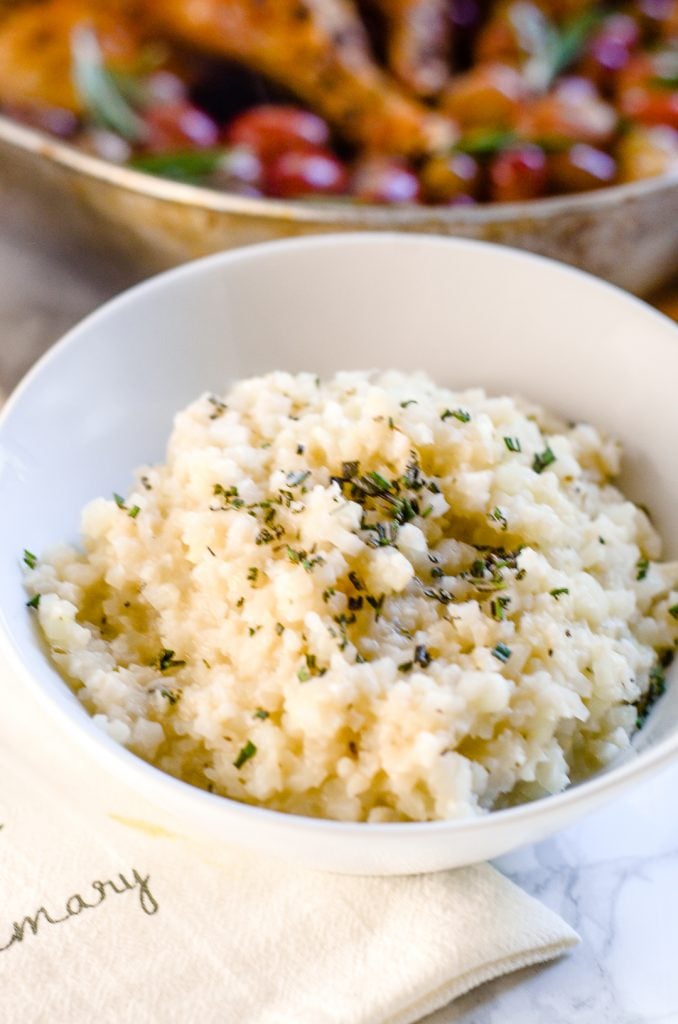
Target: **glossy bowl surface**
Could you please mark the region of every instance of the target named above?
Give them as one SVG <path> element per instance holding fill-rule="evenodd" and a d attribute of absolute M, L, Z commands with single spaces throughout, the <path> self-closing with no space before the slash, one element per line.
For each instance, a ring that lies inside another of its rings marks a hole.
<path fill-rule="evenodd" d="M 88 249 L 98 249 L 145 271 L 162 269 L 205 254 L 279 238 L 332 232 L 397 231 L 472 238 L 523 248 L 578 266 L 638 294 L 647 294 L 678 271 L 678 174 L 579 194 L 519 203 L 482 205 L 475 207 L 378 207 L 337 200 L 311 202 L 250 198 L 164 180 L 90 156 L 34 130 L 0 116 L 0 187 L 6 202 L 18 203 L 41 229 L 71 240 Z"/>
<path fill-rule="evenodd" d="M 545 836 L 607 800 L 678 755 L 678 684 L 671 685 L 640 734 L 637 751 L 604 773 L 559 795 L 469 821 L 370 825 L 307 819 L 243 805 L 193 788 L 158 771 L 112 741 L 96 727 L 50 663 L 25 604 L 20 559 L 23 547 L 38 552 L 61 539 L 76 541 L 80 509 L 93 496 L 125 491 L 135 465 L 161 459 L 174 413 L 205 389 L 222 391 L 237 377 L 278 369 L 326 374 L 349 368 L 425 369 L 437 382 L 455 387 L 482 385 L 491 393 L 520 393 L 572 419 L 592 421 L 621 438 L 626 450 L 623 485 L 632 497 L 649 505 L 669 557 L 678 557 L 678 475 L 672 450 L 678 431 L 678 327 L 636 299 L 585 274 L 532 255 L 475 242 L 400 235 L 346 235 L 288 241 L 216 255 L 159 276 L 118 297 L 79 325 L 38 363 L 11 398 L 0 420 L 0 646 L 21 679 L 57 717 L 54 722 L 151 804 L 156 822 L 179 821 L 186 832 L 284 856 L 312 867 L 352 873 L 393 874 L 437 870 L 484 860 Z M 64 756 L 68 755 L 69 737 L 64 731 Z"/>

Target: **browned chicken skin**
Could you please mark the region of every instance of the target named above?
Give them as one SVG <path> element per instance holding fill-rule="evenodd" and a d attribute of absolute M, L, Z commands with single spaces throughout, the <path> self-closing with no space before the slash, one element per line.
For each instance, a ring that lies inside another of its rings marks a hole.
<path fill-rule="evenodd" d="M 71 70 L 71 35 L 76 26 L 86 21 L 95 27 L 104 58 L 113 65 L 122 65 L 133 60 L 138 52 L 139 41 L 130 12 L 130 5 L 122 0 L 103 3 L 85 0 L 47 0 L 43 2 L 0 4 L 0 100 L 12 104 L 39 103 L 81 112 L 81 104 L 74 87 Z"/>
<path fill-rule="evenodd" d="M 450 36 L 450 26 L 447 0 L 372 0 L 380 9 L 388 27 L 388 52 L 389 66 L 396 77 L 415 94 L 422 96 L 433 96 L 440 92 L 448 80 L 450 72 L 448 63 Z"/>
<path fill-rule="evenodd" d="M 163 35 L 204 51 L 238 61 L 280 83 L 322 114 L 341 134 L 369 149 L 408 156 L 431 152 L 449 143 L 453 134 L 452 124 L 406 96 L 373 61 L 361 20 L 351 0 L 120 0 L 40 0 L 5 11 L 0 26 L 0 100 L 7 102 L 40 102 L 79 111 L 80 105 L 70 74 L 72 28 L 85 21 L 94 25 L 107 58 L 122 61 L 133 54 L 137 27 L 153 36 Z"/>
<path fill-rule="evenodd" d="M 452 126 L 404 95 L 373 62 L 360 18 L 350 0 L 146 0 L 144 7 L 155 25 L 166 33 L 194 46 L 244 63 L 285 86 L 316 109 L 346 137 L 370 148 L 409 156 L 434 150 L 450 141 Z"/>

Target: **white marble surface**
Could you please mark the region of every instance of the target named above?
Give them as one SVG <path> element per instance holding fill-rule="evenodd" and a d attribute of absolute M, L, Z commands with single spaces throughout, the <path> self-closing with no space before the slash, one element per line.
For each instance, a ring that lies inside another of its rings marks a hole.
<path fill-rule="evenodd" d="M 678 764 L 579 824 L 542 843 L 501 858 L 496 865 L 514 881 L 563 916 L 580 934 L 583 942 L 573 953 L 552 965 L 523 971 L 480 988 L 427 1020 L 425 1024 L 677 1024 L 678 1020 Z"/>
<path fill-rule="evenodd" d="M 678 765 L 610 805 L 604 811 L 548 841 L 503 858 L 497 865 L 521 886 L 555 910 L 579 931 L 583 943 L 573 954 L 547 967 L 526 970 L 480 989 L 426 1020 L 426 1024 L 678 1024 Z M 0 387 L 7 392 L 34 359 L 72 323 L 135 279 L 133 270 L 48 243 L 37 229 L 27 232 L 11 209 L 5 209 L 0 217 Z"/>

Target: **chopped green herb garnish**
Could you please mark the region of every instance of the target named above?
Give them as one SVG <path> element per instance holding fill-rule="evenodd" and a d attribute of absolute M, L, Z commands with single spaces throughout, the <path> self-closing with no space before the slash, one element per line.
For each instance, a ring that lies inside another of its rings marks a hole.
<path fill-rule="evenodd" d="M 505 516 L 499 507 L 495 507 L 489 515 L 490 519 L 500 524 L 502 530 L 506 530 L 508 527 L 508 522 Z"/>
<path fill-rule="evenodd" d="M 287 473 L 286 481 L 289 486 L 298 486 L 304 483 L 304 482 L 311 474 L 311 470 L 304 470 L 306 471 L 293 472 Z"/>
<path fill-rule="evenodd" d="M 471 418 L 470 414 L 465 410 L 460 408 L 455 410 L 446 409 L 441 415 L 441 420 L 445 421 L 448 418 L 452 417 L 463 423 L 469 422 Z"/>
<path fill-rule="evenodd" d="M 30 551 L 24 548 L 23 553 L 23 561 L 26 566 L 30 569 L 34 569 L 36 567 L 38 560 L 36 555 Z"/>
<path fill-rule="evenodd" d="M 490 601 L 490 611 L 493 618 L 497 621 L 503 621 L 505 617 L 505 610 L 510 602 L 510 598 L 501 595 L 500 597 L 494 598 Z"/>
<path fill-rule="evenodd" d="M 423 518 L 428 518 L 428 517 L 433 511 L 433 506 L 429 505 L 422 511 L 421 516 Z"/>
<path fill-rule="evenodd" d="M 400 407 L 404 409 L 408 407 L 409 405 L 414 404 L 418 404 L 416 400 L 406 400 L 400 402 Z"/>
<path fill-rule="evenodd" d="M 266 720 L 269 716 L 269 712 L 261 708 L 257 708 L 254 713 L 254 717 L 261 720 Z"/>
<path fill-rule="evenodd" d="M 348 575 L 348 579 L 356 590 L 360 591 L 365 589 L 365 585 L 358 575 L 355 571 L 351 571 Z"/>
<path fill-rule="evenodd" d="M 392 490 L 392 486 L 385 478 L 375 471 L 370 471 L 367 475 L 370 480 L 379 488 L 384 491 L 388 492 Z"/>
<path fill-rule="evenodd" d="M 569 588 L 555 588 L 548 593 L 557 600 L 561 595 L 568 594 L 570 593 Z"/>
<path fill-rule="evenodd" d="M 256 582 L 258 577 L 259 571 L 257 567 L 249 567 L 247 575 L 247 580 L 252 583 Z"/>
<path fill-rule="evenodd" d="M 178 700 L 180 695 L 178 691 L 172 691 L 162 688 L 160 691 L 161 696 L 162 696 L 169 701 L 170 705 L 175 705 Z"/>
<path fill-rule="evenodd" d="M 160 670 L 163 672 L 170 668 L 174 668 L 183 666 L 186 664 L 185 660 L 177 659 L 174 658 L 175 651 L 168 649 L 164 649 L 159 657 L 158 662 Z"/>
<path fill-rule="evenodd" d="M 511 651 L 509 647 L 502 643 L 498 643 L 491 651 L 492 655 L 502 663 L 506 663 L 509 659 L 511 655 Z"/>
<path fill-rule="evenodd" d="M 239 769 L 257 753 L 257 746 L 250 739 L 242 748 L 233 764 L 236 769 Z"/>
<path fill-rule="evenodd" d="M 678 620 L 678 604 L 676 604 L 669 608 L 668 612 L 673 618 Z"/>
<path fill-rule="evenodd" d="M 128 514 L 129 517 L 135 519 L 138 515 L 141 510 L 138 505 L 134 505 L 129 509 Z"/>
<path fill-rule="evenodd" d="M 36 593 L 26 604 L 27 608 L 36 609 L 39 607 L 41 595 Z"/>
<path fill-rule="evenodd" d="M 647 558 L 643 557 L 644 558 L 639 559 L 636 565 L 637 573 L 635 578 L 639 581 L 645 579 L 648 573 L 650 563 Z"/>
<path fill-rule="evenodd" d="M 544 469 L 556 461 L 556 457 L 551 448 L 547 446 L 542 453 L 535 453 L 532 466 L 535 473 L 541 474 Z"/>
<path fill-rule="evenodd" d="M 397 666 L 399 671 L 403 673 L 407 673 L 411 671 L 413 667 L 414 663 L 413 661 L 408 661 Z"/>
<path fill-rule="evenodd" d="M 276 635 L 281 636 L 285 630 L 285 626 L 281 623 L 277 622 L 275 626 Z"/>
<path fill-rule="evenodd" d="M 322 596 L 323 601 L 326 603 L 330 600 L 330 598 L 334 596 L 336 592 L 335 588 L 330 587 L 324 590 Z"/>
<path fill-rule="evenodd" d="M 425 668 L 431 663 L 432 658 L 425 645 L 418 645 L 415 647 L 414 658 L 414 662 L 420 666 Z"/>
<path fill-rule="evenodd" d="M 303 444 L 298 444 L 296 448 L 296 452 L 299 456 L 300 455 L 304 454 L 305 448 Z"/>
<path fill-rule="evenodd" d="M 298 669 L 297 676 L 300 682 L 306 682 L 310 680 L 311 674 L 305 664 Z"/>
<path fill-rule="evenodd" d="M 381 615 L 383 607 L 385 596 L 383 593 L 379 598 L 376 598 L 371 595 L 367 595 L 365 600 L 374 610 L 376 614 L 376 621 L 378 621 Z"/>
<path fill-rule="evenodd" d="M 124 499 L 118 494 L 114 492 L 113 495 L 113 499 L 118 507 L 121 509 L 125 509 L 126 507 Z"/>
<path fill-rule="evenodd" d="M 518 437 L 513 437 L 505 436 L 503 439 L 506 447 L 509 451 L 514 452 L 521 452 L 522 450 L 520 441 Z"/>
<path fill-rule="evenodd" d="M 665 666 L 660 663 L 655 666 L 650 670 L 648 688 L 635 704 L 637 711 L 636 727 L 641 728 L 645 723 L 648 717 L 650 711 L 655 702 L 664 694 L 666 686 L 666 681 L 663 669 Z"/>

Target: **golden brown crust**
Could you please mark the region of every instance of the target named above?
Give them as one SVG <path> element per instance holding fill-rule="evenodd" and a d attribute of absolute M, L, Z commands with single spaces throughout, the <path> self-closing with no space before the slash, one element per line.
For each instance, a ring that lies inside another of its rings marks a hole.
<path fill-rule="evenodd" d="M 445 143 L 452 133 L 446 122 L 406 96 L 373 62 L 359 16 L 350 0 L 146 0 L 144 7 L 160 30 L 190 45 L 240 61 L 287 87 L 322 115 L 343 135 L 371 149 L 409 155 L 428 152 Z"/>

